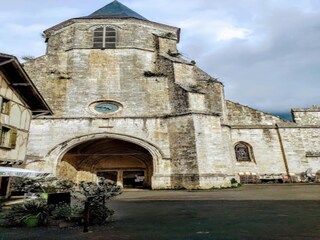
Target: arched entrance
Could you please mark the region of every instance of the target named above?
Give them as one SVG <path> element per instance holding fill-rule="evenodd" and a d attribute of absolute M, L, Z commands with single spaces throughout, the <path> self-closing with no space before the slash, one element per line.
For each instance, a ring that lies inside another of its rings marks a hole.
<path fill-rule="evenodd" d="M 117 183 L 125 188 L 138 188 L 151 187 L 151 181 L 154 170 L 153 163 L 153 158 L 148 150 L 141 146 L 131 142 L 113 138 L 103 138 L 99 139 L 94 139 L 85 141 L 70 148 L 61 158 L 57 171 L 57 175 L 62 178 L 72 180 L 76 182 L 85 181 L 96 181 L 97 177 L 103 177 Z"/>

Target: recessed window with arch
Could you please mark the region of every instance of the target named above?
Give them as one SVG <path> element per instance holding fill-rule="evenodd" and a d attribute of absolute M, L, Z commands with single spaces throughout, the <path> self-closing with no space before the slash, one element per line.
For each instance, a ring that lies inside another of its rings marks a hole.
<path fill-rule="evenodd" d="M 116 30 L 110 27 L 109 27 L 103 26 L 105 27 L 99 27 L 94 30 L 93 37 L 93 48 L 104 49 L 114 49 L 116 46 L 116 41 L 117 37 L 116 34 Z"/>
<path fill-rule="evenodd" d="M 245 142 L 239 142 L 235 144 L 235 150 L 236 160 L 240 162 L 255 162 L 253 154 L 253 151 L 251 145 Z"/>

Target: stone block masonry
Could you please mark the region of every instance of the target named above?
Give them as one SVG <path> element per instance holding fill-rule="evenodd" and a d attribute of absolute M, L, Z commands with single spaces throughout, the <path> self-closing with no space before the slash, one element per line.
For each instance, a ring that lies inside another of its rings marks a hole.
<path fill-rule="evenodd" d="M 51 172 L 56 175 L 76 181 L 85 179 L 94 181 L 101 172 L 107 176 L 118 175 L 113 179 L 124 186 L 135 186 L 134 176 L 140 174 L 137 179 L 145 178 L 145 184 L 154 189 L 181 188 L 195 189 L 230 186 L 232 177 L 239 180 L 239 172 L 246 172 L 260 174 L 286 174 L 290 172 L 298 174 L 311 167 L 315 171 L 320 170 L 319 153 L 320 142 L 319 137 L 320 122 L 319 109 L 303 110 L 293 110 L 294 122 L 290 122 L 260 111 L 224 99 L 224 85 L 179 55 L 177 47 L 180 37 L 180 29 L 138 18 L 102 16 L 98 18 L 92 17 L 70 19 L 45 31 L 47 39 L 47 53 L 43 56 L 25 63 L 25 68 L 54 112 L 54 116 L 33 118 L 28 151 L 28 167 Z M 106 44 L 109 39 L 116 39 L 111 48 L 102 47 L 94 48 L 94 40 Z M 104 31 L 96 31 L 98 29 L 112 29 L 111 34 Z M 240 142 L 242 147 L 236 153 L 236 147 Z M 101 103 L 100 109 L 96 108 Z"/>

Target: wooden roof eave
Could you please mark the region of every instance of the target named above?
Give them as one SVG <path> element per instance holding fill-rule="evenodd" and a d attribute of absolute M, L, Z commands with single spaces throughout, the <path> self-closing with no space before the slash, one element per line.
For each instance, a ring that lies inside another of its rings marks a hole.
<path fill-rule="evenodd" d="M 46 114 L 54 114 L 38 90 L 25 71 L 20 64 L 16 57 L 9 55 L 0 54 L 0 56 L 8 58 L 7 60 L 0 62 L 0 69 L 5 73 L 7 82 L 17 94 L 24 103 L 29 107 L 33 114 L 38 114 L 41 110 L 41 113 Z M 16 73 L 12 73 L 12 67 L 17 71 L 20 77 L 16 77 L 20 80 L 18 81 L 14 81 L 11 76 Z"/>

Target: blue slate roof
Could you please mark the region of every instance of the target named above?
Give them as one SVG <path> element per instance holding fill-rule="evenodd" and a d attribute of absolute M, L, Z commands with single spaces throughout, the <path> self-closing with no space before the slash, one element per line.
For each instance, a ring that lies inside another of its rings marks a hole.
<path fill-rule="evenodd" d="M 143 20 L 147 20 L 147 19 L 130 9 L 116 0 L 87 16 L 89 18 L 101 18 L 105 17 L 122 18 L 134 18 Z"/>

